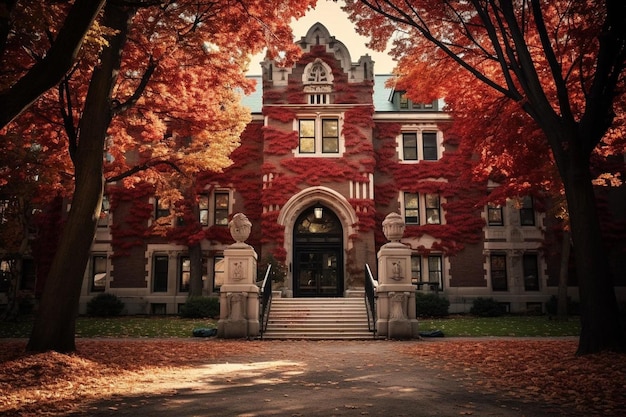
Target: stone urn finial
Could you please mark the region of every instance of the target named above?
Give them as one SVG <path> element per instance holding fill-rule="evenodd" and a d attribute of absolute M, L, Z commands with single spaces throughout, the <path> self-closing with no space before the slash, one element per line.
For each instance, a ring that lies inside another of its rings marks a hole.
<path fill-rule="evenodd" d="M 252 225 L 246 216 L 242 213 L 238 213 L 233 216 L 232 220 L 228 224 L 232 238 L 234 239 L 236 243 L 243 243 L 249 237 L 251 230 Z"/>
<path fill-rule="evenodd" d="M 405 228 L 405 224 L 403 219 L 401 215 L 397 213 L 393 212 L 388 214 L 385 219 L 382 223 L 383 228 L 383 232 L 386 238 L 391 242 L 399 242 L 403 236 Z"/>

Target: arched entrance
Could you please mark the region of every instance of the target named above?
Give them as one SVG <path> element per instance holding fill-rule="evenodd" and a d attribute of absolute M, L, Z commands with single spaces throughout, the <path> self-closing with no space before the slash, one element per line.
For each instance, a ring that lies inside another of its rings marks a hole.
<path fill-rule="evenodd" d="M 295 297 L 341 297 L 344 291 L 343 262 L 343 229 L 340 221 L 336 214 L 327 207 L 320 204 L 316 204 L 307 208 L 298 216 L 293 229 L 293 245 L 294 285 L 293 289 Z"/>

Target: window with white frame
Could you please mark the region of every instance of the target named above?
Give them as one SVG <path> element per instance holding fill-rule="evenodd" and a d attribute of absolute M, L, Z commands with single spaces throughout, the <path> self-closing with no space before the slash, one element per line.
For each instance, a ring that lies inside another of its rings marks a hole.
<path fill-rule="evenodd" d="M 209 196 L 206 194 L 201 194 L 198 198 L 198 203 L 199 223 L 203 226 L 209 226 Z"/>
<path fill-rule="evenodd" d="M 523 254 L 523 259 L 522 263 L 523 267 L 524 287 L 526 291 L 539 291 L 539 274 L 538 259 L 537 254 L 529 253 Z"/>
<path fill-rule="evenodd" d="M 228 218 L 230 206 L 230 193 L 227 191 L 218 191 L 214 193 L 214 224 L 221 226 L 228 226 Z"/>
<path fill-rule="evenodd" d="M 340 119 L 335 116 L 318 116 L 320 117 L 301 118 L 296 122 L 298 123 L 299 141 L 298 154 L 306 156 L 324 155 L 325 156 L 338 156 L 340 153 Z"/>
<path fill-rule="evenodd" d="M 427 259 L 428 259 L 428 280 L 431 285 L 436 285 L 439 291 L 443 290 L 443 273 L 442 256 L 438 255 L 429 255 Z"/>
<path fill-rule="evenodd" d="M 155 220 L 161 218 L 166 217 L 170 215 L 170 207 L 169 202 L 164 201 L 156 197 L 155 202 Z"/>
<path fill-rule="evenodd" d="M 490 254 L 490 269 L 492 288 L 493 291 L 508 291 L 507 267 L 506 258 L 506 254 Z"/>
<path fill-rule="evenodd" d="M 411 255 L 411 275 L 412 283 L 418 285 L 425 284 L 427 283 L 431 289 L 435 289 L 439 291 L 443 291 L 443 257 L 440 255 L 427 255 L 429 256 Z M 427 271 L 427 276 L 424 280 L 422 270 Z"/>
<path fill-rule="evenodd" d="M 224 284 L 225 276 L 225 261 L 223 256 L 215 256 L 213 259 L 213 291 L 219 291 L 221 286 Z"/>
<path fill-rule="evenodd" d="M 422 260 L 420 255 L 412 255 L 411 258 L 411 276 L 412 284 L 417 284 L 422 282 L 421 268 L 421 264 Z"/>
<path fill-rule="evenodd" d="M 402 133 L 402 161 L 435 161 L 439 159 L 439 146 L 438 133 L 435 131 L 407 131 Z"/>
<path fill-rule="evenodd" d="M 152 292 L 168 292 L 168 278 L 169 260 L 167 255 L 155 255 L 153 259 L 153 267 L 152 271 L 153 279 Z"/>
<path fill-rule="evenodd" d="M 90 288 L 92 292 L 100 292 L 105 291 L 106 286 L 107 274 L 107 255 L 93 255 L 91 265 L 91 277 Z"/>
<path fill-rule="evenodd" d="M 404 218 L 406 224 L 412 224 L 416 225 L 423 224 L 441 224 L 441 204 L 439 194 L 432 194 L 426 193 L 424 194 L 405 192 L 403 196 Z"/>
<path fill-rule="evenodd" d="M 489 203 L 487 207 L 487 221 L 489 226 L 503 226 L 503 209 L 501 205 L 497 205 Z"/>
<path fill-rule="evenodd" d="M 190 287 L 191 267 L 191 261 L 189 256 L 181 256 L 179 266 L 179 279 L 178 288 L 179 292 L 188 292 Z"/>
<path fill-rule="evenodd" d="M 98 220 L 97 226 L 100 227 L 107 227 L 109 223 L 110 207 L 110 202 L 107 196 L 108 195 L 104 195 L 102 200 L 100 216 Z"/>
<path fill-rule="evenodd" d="M 519 210 L 520 216 L 520 224 L 523 226 L 535 226 L 535 213 L 533 201 L 532 197 L 528 196 L 523 197 L 521 202 L 521 206 Z"/>
<path fill-rule="evenodd" d="M 414 193 L 404 192 L 404 214 L 405 224 L 420 224 L 419 201 L 419 193 Z"/>
<path fill-rule="evenodd" d="M 425 194 L 424 197 L 425 202 L 426 220 L 426 224 L 441 224 L 441 219 L 440 198 L 438 194 Z"/>

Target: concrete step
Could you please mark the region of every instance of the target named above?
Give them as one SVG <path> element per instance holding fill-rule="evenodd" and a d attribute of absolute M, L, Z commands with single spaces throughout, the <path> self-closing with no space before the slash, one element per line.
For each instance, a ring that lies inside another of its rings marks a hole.
<path fill-rule="evenodd" d="M 273 299 L 268 321 L 267 330 L 263 335 L 263 339 L 334 339 L 370 339 L 374 337 L 373 333 L 368 330 L 367 315 L 363 298 L 279 298 Z"/>

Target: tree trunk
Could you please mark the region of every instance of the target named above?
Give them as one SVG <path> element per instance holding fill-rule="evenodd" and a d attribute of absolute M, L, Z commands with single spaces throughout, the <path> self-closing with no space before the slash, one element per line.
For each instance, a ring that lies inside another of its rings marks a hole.
<path fill-rule="evenodd" d="M 595 353 L 605 350 L 625 351 L 626 341 L 620 321 L 618 306 L 606 250 L 602 241 L 600 223 L 589 165 L 589 158 L 582 153 L 570 150 L 566 166 L 560 167 L 569 209 L 571 229 L 578 281 L 581 309 L 581 330 L 577 355 Z"/>
<path fill-rule="evenodd" d="M 561 321 L 567 320 L 568 313 L 567 309 L 568 299 L 567 295 L 568 283 L 568 274 L 571 243 L 570 233 L 568 230 L 564 230 L 562 240 L 563 238 L 562 246 L 558 288 L 557 307 L 557 319 Z"/>
<path fill-rule="evenodd" d="M 80 136 L 74 160 L 76 184 L 70 212 L 61 236 L 57 250 L 44 289 L 27 349 L 31 351 L 49 351 L 69 352 L 75 350 L 75 326 L 83 277 L 88 263 L 90 250 L 95 233 L 101 207 L 104 183 L 103 172 L 103 159 L 104 143 L 111 116 L 110 100 L 112 89 L 116 79 L 129 21 L 130 13 L 108 2 L 105 8 L 104 25 L 120 31 L 111 39 L 109 47 L 103 49 L 99 66 L 95 68 L 90 84 L 80 125 Z"/>
<path fill-rule="evenodd" d="M 190 278 L 189 297 L 199 296 L 203 296 L 203 283 L 202 279 L 203 273 L 202 248 L 200 243 L 189 246 L 190 268 Z"/>

